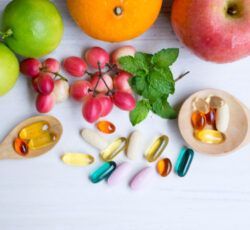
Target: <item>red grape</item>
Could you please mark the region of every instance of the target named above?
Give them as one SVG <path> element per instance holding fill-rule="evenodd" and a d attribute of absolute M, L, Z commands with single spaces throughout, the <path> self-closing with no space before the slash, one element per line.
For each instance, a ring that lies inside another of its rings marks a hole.
<path fill-rule="evenodd" d="M 132 90 L 130 86 L 128 81 L 132 76 L 132 75 L 126 72 L 122 71 L 114 78 L 114 87 L 116 90 L 125 92 L 132 93 Z"/>
<path fill-rule="evenodd" d="M 53 96 L 56 103 L 60 103 L 66 101 L 69 96 L 69 86 L 68 82 L 62 79 L 59 79 L 55 81 L 55 86 L 53 92 Z"/>
<path fill-rule="evenodd" d="M 100 63 L 100 67 L 103 68 L 109 63 L 110 58 L 108 52 L 103 49 L 99 47 L 93 47 L 89 49 L 88 49 L 85 54 L 85 58 L 88 64 L 92 67 L 98 69 L 98 62 Z"/>
<path fill-rule="evenodd" d="M 113 107 L 113 102 L 110 96 L 107 96 L 103 94 L 99 94 L 97 97 L 99 100 L 102 106 L 102 110 L 101 117 L 105 117 L 106 116 L 112 111 Z"/>
<path fill-rule="evenodd" d="M 101 78 L 98 84 L 96 89 L 98 92 L 102 92 L 104 93 L 108 92 L 108 90 L 107 85 L 112 91 L 113 87 L 113 80 L 111 76 L 107 74 L 106 73 L 103 77 L 103 81 Z M 92 86 L 93 89 L 96 85 L 99 79 L 99 74 L 98 72 L 93 75 L 90 81 L 90 82 Z M 104 81 L 106 82 L 107 86 L 105 85 Z"/>
<path fill-rule="evenodd" d="M 90 96 L 92 97 L 89 97 L 83 106 L 82 111 L 83 117 L 90 123 L 92 123 L 99 119 L 101 115 L 102 111 L 102 107 L 101 103 L 98 98 L 94 97 Z"/>
<path fill-rule="evenodd" d="M 45 60 L 42 64 L 45 69 L 45 73 L 46 71 L 46 70 L 50 72 L 56 73 L 59 72 L 60 68 L 60 64 L 56 59 L 52 58 L 49 58 Z"/>
<path fill-rule="evenodd" d="M 85 73 L 87 69 L 87 65 L 84 60 L 78 57 L 72 56 L 67 58 L 66 58 L 63 63 L 63 66 L 66 71 L 70 74 L 75 77 L 82 77 Z"/>
<path fill-rule="evenodd" d="M 54 88 L 54 82 L 50 74 L 46 73 L 40 73 L 39 76 L 38 75 L 36 82 L 37 80 L 37 86 L 38 90 L 41 94 L 46 95 L 51 94 Z"/>
<path fill-rule="evenodd" d="M 33 58 L 29 58 L 24 60 L 20 63 L 20 69 L 21 73 L 22 73 L 27 76 L 32 78 L 37 76 L 39 73 L 42 66 L 41 62 L 38 60 Z"/>
<path fill-rule="evenodd" d="M 37 98 L 36 99 L 36 107 L 38 112 L 43 113 L 47 113 L 51 111 L 54 105 L 54 99 L 52 94 L 48 95 L 44 95 L 38 94 Z"/>
<path fill-rule="evenodd" d="M 84 98 L 85 97 L 89 94 L 89 90 L 91 87 L 91 86 L 90 82 L 83 80 L 77 80 L 79 81 L 75 81 L 70 87 L 70 93 L 71 97 L 77 101 L 82 101 Z"/>
<path fill-rule="evenodd" d="M 34 78 L 32 78 L 32 85 L 34 90 L 38 93 L 41 93 L 39 91 L 37 81 L 38 83 L 38 77 Z"/>
<path fill-rule="evenodd" d="M 130 56 L 134 57 L 136 52 L 136 49 L 132 46 L 125 46 L 121 47 L 112 52 L 111 56 L 112 62 L 112 63 L 117 65 L 120 69 L 119 59 L 122 57 L 126 56 Z"/>
<path fill-rule="evenodd" d="M 125 92 L 117 91 L 113 96 L 113 100 L 115 105 L 119 108 L 123 110 L 130 111 L 131 111 L 135 108 L 136 104 L 136 101 L 134 97 L 129 93 Z"/>

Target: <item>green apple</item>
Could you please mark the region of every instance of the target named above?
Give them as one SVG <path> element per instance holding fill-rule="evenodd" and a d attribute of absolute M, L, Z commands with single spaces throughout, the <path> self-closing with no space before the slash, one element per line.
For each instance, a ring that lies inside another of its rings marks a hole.
<path fill-rule="evenodd" d="M 63 23 L 62 18 L 60 14 L 54 4 L 48 0 L 12 0 L 6 7 L 3 13 L 2 24 L 2 29 L 1 27 L 2 34 L 6 31 L 6 35 L 3 41 L 16 53 L 25 57 L 41 57 L 50 53 L 57 48 L 62 38 L 63 34 Z"/>
<path fill-rule="evenodd" d="M 17 59 L 13 52 L 2 43 L 0 41 L 0 96 L 1 96 L 7 93 L 15 84 L 19 75 L 19 64 Z"/>

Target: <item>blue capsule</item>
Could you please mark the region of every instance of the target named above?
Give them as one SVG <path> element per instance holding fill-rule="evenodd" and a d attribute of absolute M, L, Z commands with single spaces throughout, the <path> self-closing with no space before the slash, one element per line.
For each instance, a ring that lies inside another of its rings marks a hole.
<path fill-rule="evenodd" d="M 116 168 L 116 163 L 112 161 L 108 162 L 106 162 L 101 166 L 93 172 L 90 174 L 89 178 L 92 183 L 97 183 L 103 180 L 103 179 L 107 179 L 113 172 Z"/>
<path fill-rule="evenodd" d="M 194 151 L 193 150 L 189 148 L 183 147 L 181 150 L 176 163 L 175 166 L 175 172 L 176 172 L 178 176 L 183 177 L 186 175 L 189 169 L 193 159 L 194 153 Z"/>

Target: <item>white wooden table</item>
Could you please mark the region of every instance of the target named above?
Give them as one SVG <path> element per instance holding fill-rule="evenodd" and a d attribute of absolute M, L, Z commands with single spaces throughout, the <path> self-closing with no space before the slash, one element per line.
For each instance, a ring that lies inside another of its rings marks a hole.
<path fill-rule="evenodd" d="M 36 159 L 25 161 L 0 161 L 0 230 L 73 230 L 77 229 L 96 230 L 130 230 L 137 229 L 150 230 L 154 229 L 167 230 L 221 229 L 230 230 L 240 229 L 244 230 L 250 228 L 250 184 L 249 180 L 250 172 L 250 146 L 226 157 L 215 158 L 197 153 L 188 175 L 184 178 L 177 177 L 174 173 L 164 179 L 157 177 L 152 180 L 151 186 L 140 192 L 132 192 L 127 185 L 130 177 L 146 163 L 143 159 L 133 162 L 133 169 L 126 180 L 116 187 L 111 188 L 104 183 L 94 185 L 89 182 L 88 177 L 89 172 L 98 166 L 99 162 L 88 168 L 71 168 L 61 163 L 60 156 L 66 151 L 79 151 L 91 153 L 97 157 L 97 152 L 81 140 L 79 133 L 80 129 L 84 127 L 94 128 L 81 119 L 81 105 L 69 101 L 56 107 L 51 114 L 60 119 L 64 126 L 64 135 L 59 145 L 48 154 Z M 250 108 L 249 79 L 250 75 L 249 58 L 228 65 L 219 65 L 205 62 L 197 58 L 178 42 L 171 29 L 168 17 L 162 14 L 155 25 L 144 35 L 132 41 L 124 43 L 136 46 L 139 50 L 147 52 L 154 52 L 166 47 L 180 47 L 180 58 L 173 68 L 176 76 L 190 69 L 191 74 L 177 84 L 176 94 L 171 98 L 172 103 L 176 105 L 181 104 L 186 97 L 197 90 L 211 87 L 225 90 L 236 96 Z M 0 140 L 4 137 L 16 124 L 30 116 L 37 114 L 34 105 L 34 96 L 25 78 L 21 76 L 13 90 L 6 96 L 0 98 Z M 65 1 L 55 0 L 56 4 L 63 15 L 65 26 L 65 33 L 64 38 L 60 46 L 51 56 L 61 59 L 70 55 L 81 55 L 84 49 L 93 45 L 101 45 L 110 51 L 122 44 L 108 44 L 91 39 L 82 33 L 69 16 L 66 7 Z M 160 133 L 166 133 L 172 138 L 165 154 L 175 163 L 180 147 L 185 144 L 179 133 L 176 121 L 165 121 L 151 114 L 147 121 L 138 126 L 148 140 Z M 126 135 L 133 130 L 128 119 L 128 114 L 116 110 L 107 118 L 118 125 L 117 135 Z M 9 0 L 0 0 L 0 12 L 6 4 Z"/>

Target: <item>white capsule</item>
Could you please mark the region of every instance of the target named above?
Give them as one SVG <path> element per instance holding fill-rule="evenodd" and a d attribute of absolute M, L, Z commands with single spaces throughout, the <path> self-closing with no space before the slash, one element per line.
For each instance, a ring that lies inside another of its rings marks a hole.
<path fill-rule="evenodd" d="M 139 153 L 143 152 L 143 137 L 142 133 L 137 130 L 130 135 L 128 146 L 127 149 L 127 157 L 132 160 L 135 160 L 138 154 Z"/>
<path fill-rule="evenodd" d="M 92 130 L 88 129 L 83 129 L 81 133 L 81 135 L 86 142 L 96 148 L 100 150 L 102 150 L 108 147 L 109 143 L 109 141 L 108 141 L 96 132 Z"/>
<path fill-rule="evenodd" d="M 224 105 L 217 109 L 216 112 L 216 129 L 221 132 L 224 133 L 227 131 L 229 125 L 230 115 L 230 110 L 228 105 L 226 104 L 224 104 Z"/>

